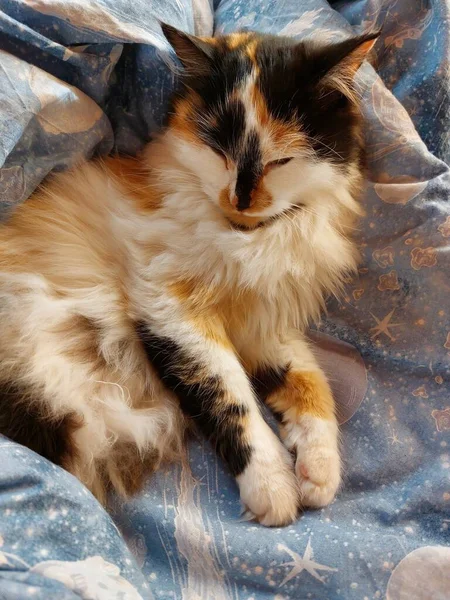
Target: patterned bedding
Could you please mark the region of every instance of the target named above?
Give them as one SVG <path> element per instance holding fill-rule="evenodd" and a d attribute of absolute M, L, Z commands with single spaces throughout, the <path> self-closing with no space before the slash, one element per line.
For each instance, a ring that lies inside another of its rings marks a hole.
<path fill-rule="evenodd" d="M 351 30 L 385 24 L 376 49 L 376 68 L 366 65 L 358 73 L 366 120 L 370 178 L 365 201 L 366 215 L 357 234 L 364 257 L 358 276 L 349 281 L 343 301 L 330 303 L 328 314 L 311 337 L 338 397 L 346 469 L 344 490 L 329 508 L 304 514 L 291 528 L 269 529 L 239 520 L 239 497 L 234 483 L 205 441 L 193 440 L 184 463 L 154 476 L 140 496 L 125 504 L 112 497 L 108 515 L 73 477 L 22 447 L 0 437 L 0 599 L 116 600 L 161 599 L 204 600 L 283 600 L 327 599 L 449 600 L 450 590 L 450 263 L 448 256 L 450 232 L 450 159 L 449 5 L 446 0 L 369 0 L 328 2 L 321 0 L 9 0 L 0 0 L 0 206 L 2 215 L 29 195 L 50 170 L 65 168 L 84 157 L 113 150 L 136 152 L 160 125 L 174 80 L 175 57 L 160 33 L 156 18 L 197 34 L 225 33 L 242 28 L 336 41 Z"/>

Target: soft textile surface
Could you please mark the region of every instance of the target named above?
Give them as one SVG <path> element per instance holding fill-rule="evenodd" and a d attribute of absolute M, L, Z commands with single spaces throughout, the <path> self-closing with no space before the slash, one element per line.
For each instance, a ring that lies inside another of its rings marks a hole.
<path fill-rule="evenodd" d="M 128 599 L 146 598 L 215 599 L 334 599 L 445 600 L 450 595 L 450 401 L 449 396 L 450 320 L 448 240 L 450 236 L 449 116 L 449 6 L 445 0 L 367 0 L 328 3 L 324 0 L 85 0 L 0 0 L 0 198 L 4 209 L 26 198 L 50 169 L 66 167 L 84 156 L 116 149 L 135 152 L 162 122 L 176 62 L 160 32 L 154 16 L 182 28 L 204 34 L 228 32 L 241 28 L 337 40 L 356 27 L 385 23 L 376 51 L 378 75 L 368 64 L 358 73 L 366 118 L 371 179 L 364 202 L 367 215 L 357 233 L 365 259 L 357 277 L 350 281 L 343 302 L 333 304 L 314 339 L 339 400 L 343 424 L 342 443 L 346 464 L 345 485 L 336 502 L 324 510 L 306 513 L 291 527 L 270 530 L 239 520 L 239 500 L 235 484 L 204 441 L 192 442 L 186 462 L 154 477 L 140 496 L 127 504 L 112 501 L 111 511 L 123 538 L 104 512 L 73 478 L 22 448 L 2 439 L 0 446 L 0 596 L 9 599 L 39 598 Z"/>

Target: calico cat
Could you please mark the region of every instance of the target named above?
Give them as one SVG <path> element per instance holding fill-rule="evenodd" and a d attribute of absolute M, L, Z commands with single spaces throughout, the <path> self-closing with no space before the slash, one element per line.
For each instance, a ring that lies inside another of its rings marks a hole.
<path fill-rule="evenodd" d="M 321 507 L 332 501 L 342 479 L 334 401 L 326 377 L 318 365 L 303 333 L 308 323 L 319 317 L 326 295 L 339 293 L 343 279 L 357 265 L 357 251 L 349 236 L 360 209 L 359 201 L 363 180 L 363 142 L 358 97 L 354 75 L 376 40 L 376 33 L 351 38 L 331 47 L 254 33 L 240 33 L 212 39 L 193 37 L 163 24 L 163 30 L 185 68 L 164 129 L 139 158 L 101 158 L 50 178 L 0 229 L 0 431 L 59 464 L 78 477 L 102 502 L 110 488 L 125 496 L 138 490 L 144 477 L 162 461 L 180 455 L 185 424 L 193 422 L 212 443 L 237 480 L 243 504 L 253 518 L 266 525 L 283 525 L 295 520 L 299 506 Z M 257 398 L 264 400 L 279 420 L 282 443 L 262 418 Z"/>

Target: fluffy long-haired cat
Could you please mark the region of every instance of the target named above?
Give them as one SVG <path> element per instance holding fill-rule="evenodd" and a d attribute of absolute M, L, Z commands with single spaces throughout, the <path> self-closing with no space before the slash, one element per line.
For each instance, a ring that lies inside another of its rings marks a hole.
<path fill-rule="evenodd" d="M 266 525 L 283 525 L 295 519 L 299 506 L 323 507 L 333 499 L 342 479 L 334 399 L 303 333 L 309 321 L 318 317 L 327 295 L 337 293 L 346 274 L 356 266 L 357 254 L 349 235 L 356 214 L 363 177 L 363 144 L 354 75 L 376 39 L 375 33 L 349 39 L 331 47 L 253 33 L 240 33 L 214 39 L 197 38 L 162 26 L 185 69 L 164 130 L 138 159 L 112 158 L 86 163 L 68 172 L 55 175 L 15 212 L 0 231 L 0 432 L 28 446 L 72 472 L 102 501 L 110 488 L 127 495 L 137 489 L 148 470 L 179 452 L 186 422 L 193 421 L 214 446 L 237 480 L 243 504 L 254 518 Z M 282 443 L 262 418 L 257 398 L 264 400 L 279 419 Z"/>

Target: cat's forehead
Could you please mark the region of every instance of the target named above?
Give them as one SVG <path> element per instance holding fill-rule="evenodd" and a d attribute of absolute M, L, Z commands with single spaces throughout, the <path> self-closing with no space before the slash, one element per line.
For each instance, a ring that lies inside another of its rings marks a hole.
<path fill-rule="evenodd" d="M 296 81 L 289 81 L 288 73 L 292 79 L 294 57 L 292 51 L 293 45 L 282 41 L 278 38 L 260 38 L 254 34 L 238 33 L 219 40 L 214 56 L 213 69 L 209 76 L 197 82 L 193 89 L 199 96 L 201 105 L 200 124 L 201 134 L 209 144 L 232 155 L 246 150 L 248 137 L 253 139 L 252 146 L 259 145 L 262 152 L 271 150 L 275 152 L 288 144 L 299 146 L 303 144 L 301 129 L 297 111 L 293 104 L 286 101 L 286 94 L 295 94 Z M 280 72 L 286 75 L 280 79 Z"/>
<path fill-rule="evenodd" d="M 280 69 L 284 70 L 298 67 L 306 61 L 300 61 L 299 44 L 292 39 L 278 36 L 260 35 L 252 33 L 236 33 L 217 40 L 213 57 L 216 66 L 220 71 L 228 87 L 239 84 L 249 73 L 260 76 L 261 82 L 268 83 L 267 78 L 273 77 Z"/>
<path fill-rule="evenodd" d="M 164 33 L 173 46 L 184 68 L 167 123 L 184 140 L 199 147 L 206 145 L 236 161 L 244 154 L 257 146 L 263 163 L 286 158 L 302 158 L 323 159 L 343 166 L 357 156 L 363 143 L 361 128 L 361 92 L 355 81 L 357 71 L 373 47 L 379 34 L 375 31 L 348 37 L 331 44 L 316 38 L 299 41 L 292 38 L 247 32 L 215 38 L 200 38 L 183 33 L 169 26 L 163 26 Z"/>

